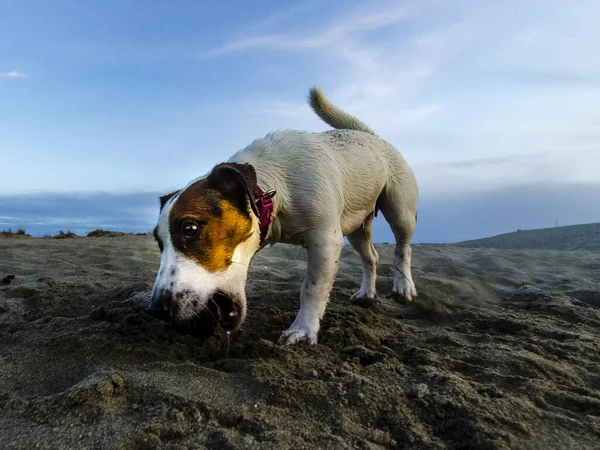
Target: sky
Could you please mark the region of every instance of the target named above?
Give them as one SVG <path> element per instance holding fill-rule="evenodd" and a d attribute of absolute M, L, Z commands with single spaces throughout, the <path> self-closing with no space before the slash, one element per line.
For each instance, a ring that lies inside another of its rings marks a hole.
<path fill-rule="evenodd" d="M 289 128 L 322 131 L 328 129 L 305 104 L 309 87 L 318 85 L 334 104 L 358 117 L 400 150 L 416 173 L 421 197 L 415 242 L 452 242 L 522 229 L 600 221 L 600 60 L 598 55 L 600 3 L 593 0 L 550 1 L 436 0 L 400 1 L 267 1 L 253 2 L 126 0 L 97 2 L 0 0 L 0 229 L 23 226 L 39 234 L 56 232 L 57 226 L 84 231 L 102 226 L 144 231 L 152 228 L 158 213 L 156 196 L 180 187 L 271 130 Z M 375 241 L 391 240 L 391 234 L 382 220 L 377 221 Z"/>

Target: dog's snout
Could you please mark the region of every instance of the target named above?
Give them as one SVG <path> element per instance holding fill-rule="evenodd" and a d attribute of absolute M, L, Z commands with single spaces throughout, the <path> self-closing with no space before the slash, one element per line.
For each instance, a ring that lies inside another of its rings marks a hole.
<path fill-rule="evenodd" d="M 148 307 L 148 312 L 160 318 L 168 319 L 173 303 L 173 294 L 170 290 L 161 289 L 154 292 L 151 297 Z"/>
<path fill-rule="evenodd" d="M 222 327 L 228 330 L 234 330 L 239 327 L 244 319 L 245 314 L 242 305 L 234 300 L 232 297 L 222 292 L 218 292 L 211 298 L 211 303 L 216 306 L 217 312 L 217 316 Z"/>

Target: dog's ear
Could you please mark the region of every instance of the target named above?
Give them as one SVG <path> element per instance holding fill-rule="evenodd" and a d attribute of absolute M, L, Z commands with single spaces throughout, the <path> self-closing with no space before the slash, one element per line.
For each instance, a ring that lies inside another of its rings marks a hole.
<path fill-rule="evenodd" d="M 223 194 L 232 200 L 240 206 L 242 210 L 246 211 L 247 205 L 248 200 L 253 211 L 258 217 L 258 212 L 254 193 L 257 182 L 257 178 L 255 170 L 253 166 L 249 164 L 223 163 L 214 167 L 207 178 L 209 187 L 216 189 Z"/>
<path fill-rule="evenodd" d="M 162 210 L 164 206 L 172 197 L 178 193 L 180 192 L 178 191 L 176 191 L 171 193 L 160 197 L 160 210 Z"/>

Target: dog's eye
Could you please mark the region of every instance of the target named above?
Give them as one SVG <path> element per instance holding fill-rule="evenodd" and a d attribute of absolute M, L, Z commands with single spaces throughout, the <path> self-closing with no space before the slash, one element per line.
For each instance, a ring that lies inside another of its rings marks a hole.
<path fill-rule="evenodd" d="M 183 228 L 183 234 L 187 237 L 192 237 L 196 235 L 199 229 L 198 225 L 196 223 L 192 222 L 184 222 L 183 225 L 182 230 Z"/>

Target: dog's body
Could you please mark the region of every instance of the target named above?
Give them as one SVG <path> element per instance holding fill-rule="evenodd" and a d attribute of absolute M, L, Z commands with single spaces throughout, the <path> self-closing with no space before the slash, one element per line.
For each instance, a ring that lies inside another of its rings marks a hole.
<path fill-rule="evenodd" d="M 317 88 L 311 90 L 310 104 L 324 121 L 338 130 L 319 133 L 296 131 L 277 131 L 257 140 L 231 157 L 227 163 L 218 166 L 208 175 L 192 182 L 184 189 L 164 199 L 156 235 L 163 248 L 161 266 L 152 296 L 151 307 L 175 309 L 179 318 L 184 319 L 204 308 L 217 294 L 229 298 L 234 307 L 219 297 L 216 302 L 222 319 L 223 309 L 231 309 L 230 316 L 235 318 L 232 329 L 240 325 L 245 315 L 245 285 L 247 269 L 253 254 L 262 246 L 279 242 L 302 245 L 307 249 L 307 274 L 300 291 L 301 307 L 295 321 L 282 335 L 282 342 L 290 344 L 305 340 L 314 344 L 336 272 L 345 235 L 360 255 L 363 263 L 363 275 L 360 289 L 353 297 L 374 299 L 377 257 L 371 238 L 374 215 L 380 210 L 390 225 L 396 239 L 396 268 L 393 293 L 411 300 L 416 294 L 410 268 L 411 255 L 410 242 L 415 225 L 418 193 L 415 177 L 405 160 L 395 148 L 379 138 L 363 123 L 329 103 Z M 263 189 L 276 191 L 272 221 L 265 241 L 261 244 L 257 218 L 252 212 L 254 182 Z M 202 216 L 202 236 L 206 236 L 203 245 L 198 238 L 188 246 L 188 234 L 195 233 L 199 236 L 198 216 Z M 214 233 L 232 222 L 237 224 L 220 238 Z M 223 222 L 223 205 L 227 211 L 234 211 L 227 205 L 237 205 L 238 213 L 231 212 Z M 213 254 L 229 255 L 216 262 Z M 213 232 L 205 231 L 207 224 L 214 223 Z M 217 208 L 222 214 L 211 217 Z M 191 253 L 189 247 L 199 247 Z"/>

